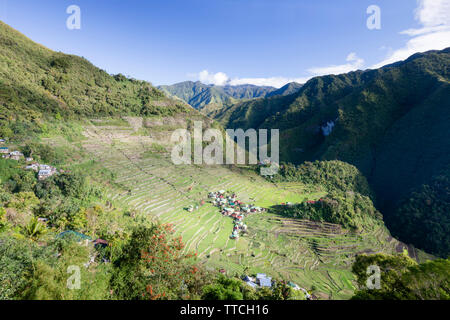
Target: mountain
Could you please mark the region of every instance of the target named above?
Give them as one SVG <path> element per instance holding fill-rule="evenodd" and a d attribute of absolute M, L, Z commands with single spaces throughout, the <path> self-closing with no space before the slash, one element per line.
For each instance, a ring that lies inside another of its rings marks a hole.
<path fill-rule="evenodd" d="M 296 82 L 291 82 L 280 88 L 267 94 L 266 97 L 281 96 L 293 94 L 299 91 L 303 84 L 300 84 Z"/>
<path fill-rule="evenodd" d="M 187 81 L 171 85 L 158 86 L 158 88 L 170 96 L 178 98 L 189 104 L 196 109 L 200 110 L 204 113 L 208 114 L 224 107 L 232 105 L 240 100 L 252 99 L 266 96 L 272 92 L 277 91 L 275 88 L 267 86 L 243 85 L 233 86 L 229 85 L 223 86 L 207 85 L 200 82 Z"/>
<path fill-rule="evenodd" d="M 184 112 L 196 112 L 183 102 L 170 98 L 147 82 L 127 78 L 120 74 L 113 76 L 96 67 L 84 58 L 52 51 L 34 42 L 4 23 L 0 21 L 0 119 L 1 129 L 11 125 L 16 122 L 29 122 L 31 118 L 35 120 L 47 116 L 57 115 L 67 118 L 83 116 L 136 115 L 166 115 Z"/>
<path fill-rule="evenodd" d="M 444 50 L 415 54 L 408 59 L 379 69 L 353 72 L 346 74 L 317 77 L 310 80 L 296 93 L 286 96 L 277 96 L 241 102 L 222 110 L 214 116 L 228 128 L 280 128 L 280 151 L 282 160 L 298 164 L 314 160 L 339 160 L 355 165 L 368 179 L 376 194 L 378 208 L 384 213 L 387 223 L 394 233 L 400 234 L 401 225 L 391 219 L 399 206 L 424 184 L 437 185 L 432 181 L 434 176 L 439 176 L 450 163 L 450 55 L 450 48 Z M 448 248 L 450 227 L 448 202 L 444 202 L 445 211 L 436 211 L 436 215 L 428 220 L 429 236 L 413 244 L 444 256 L 449 253 Z M 418 230 L 424 221 L 417 220 L 410 230 Z M 433 236 L 433 231 L 442 236 Z M 440 200 L 429 198 L 431 202 Z"/>

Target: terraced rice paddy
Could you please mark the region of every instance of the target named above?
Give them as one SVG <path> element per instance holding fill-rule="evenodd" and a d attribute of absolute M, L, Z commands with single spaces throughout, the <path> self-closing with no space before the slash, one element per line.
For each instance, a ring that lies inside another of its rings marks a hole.
<path fill-rule="evenodd" d="M 371 250 L 377 252 L 393 252 L 399 243 L 390 237 L 386 229 L 381 227 L 368 234 L 352 234 L 336 225 L 284 218 L 270 213 L 254 214 L 246 218 L 249 234 L 236 240 L 229 239 L 233 225 L 232 220 L 222 216 L 217 208 L 212 206 L 207 198 L 208 192 L 222 189 L 232 191 L 244 202 L 266 207 L 284 202 L 302 202 L 305 198 L 316 199 L 324 196 L 324 192 L 306 193 L 302 185 L 290 184 L 275 185 L 258 175 L 246 170 L 232 169 L 222 166 L 173 165 L 168 154 L 151 153 L 151 147 L 154 142 L 150 137 L 137 136 L 131 127 L 123 126 L 101 125 L 97 122 L 86 127 L 86 139 L 83 143 L 83 147 L 92 159 L 100 161 L 103 166 L 115 174 L 114 181 L 110 182 L 109 198 L 115 205 L 139 211 L 164 223 L 173 223 L 177 234 L 182 236 L 187 250 L 196 252 L 208 268 L 224 268 L 230 275 L 246 273 L 264 272 L 271 276 L 293 281 L 306 289 L 313 287 L 326 298 L 349 298 L 353 290 L 350 266 L 355 253 Z M 184 209 L 191 205 L 198 205 L 203 199 L 208 203 L 191 213 Z"/>

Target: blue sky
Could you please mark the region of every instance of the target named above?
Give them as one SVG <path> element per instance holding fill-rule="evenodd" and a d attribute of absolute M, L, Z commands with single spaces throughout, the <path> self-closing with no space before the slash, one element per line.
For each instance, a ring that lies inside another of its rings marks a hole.
<path fill-rule="evenodd" d="M 99 67 L 110 73 L 120 73 L 157 84 L 170 84 L 186 80 L 201 80 L 208 83 L 222 84 L 226 83 L 237 84 L 245 82 L 278 86 L 293 80 L 303 82 L 315 75 L 344 72 L 375 67 L 402 59 L 417 51 L 450 47 L 449 14 L 449 0 L 271 0 L 50 0 L 0 0 L 0 19 L 23 33 L 33 40 L 54 50 L 83 56 Z M 69 30 L 66 26 L 66 8 L 73 3 L 81 8 L 81 30 Z M 369 30 L 365 24 L 369 16 L 366 11 L 371 4 L 381 8 L 381 30 Z"/>

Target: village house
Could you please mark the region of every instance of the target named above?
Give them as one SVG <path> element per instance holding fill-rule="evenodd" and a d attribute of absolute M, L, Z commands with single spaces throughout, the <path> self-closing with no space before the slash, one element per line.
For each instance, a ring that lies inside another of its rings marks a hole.
<path fill-rule="evenodd" d="M 13 160 L 18 161 L 22 158 L 24 157 L 23 153 L 22 153 L 19 151 L 14 151 L 9 153 L 9 159 Z"/>
<path fill-rule="evenodd" d="M 256 277 L 258 283 L 260 287 L 264 287 L 271 288 L 272 286 L 272 279 L 271 277 L 267 277 L 266 274 L 259 273 Z"/>
<path fill-rule="evenodd" d="M 0 139 L 0 144 L 4 144 L 6 141 L 4 139 Z"/>
<path fill-rule="evenodd" d="M 44 180 L 51 176 L 52 174 L 50 170 L 40 170 L 38 173 L 38 180 Z"/>
<path fill-rule="evenodd" d="M 267 274 L 259 273 L 258 273 L 255 278 L 246 275 L 242 277 L 242 279 L 245 283 L 253 288 L 259 288 L 257 287 L 264 288 L 271 288 L 272 286 L 272 278 L 265 275 Z"/>
<path fill-rule="evenodd" d="M 27 170 L 32 170 L 36 172 L 40 171 L 39 170 L 39 164 L 35 163 L 34 163 L 30 165 L 28 165 L 24 168 Z"/>
<path fill-rule="evenodd" d="M 0 147 L 0 154 L 9 154 L 9 148 L 7 147 Z"/>
<path fill-rule="evenodd" d="M 51 166 L 43 164 L 40 164 L 39 166 L 40 170 L 51 170 L 52 168 Z"/>
<path fill-rule="evenodd" d="M 251 287 L 256 289 L 259 286 L 255 283 L 255 279 L 251 277 L 247 276 L 244 276 L 242 280 L 248 285 L 251 286 Z"/>

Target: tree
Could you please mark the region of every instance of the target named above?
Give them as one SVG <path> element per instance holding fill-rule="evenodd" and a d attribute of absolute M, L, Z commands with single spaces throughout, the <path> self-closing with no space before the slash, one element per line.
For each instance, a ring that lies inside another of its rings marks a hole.
<path fill-rule="evenodd" d="M 0 300 L 6 300 L 19 299 L 27 283 L 27 279 L 32 271 L 36 260 L 46 260 L 56 253 L 51 250 L 47 250 L 26 239 L 17 239 L 8 235 L 0 238 Z"/>
<path fill-rule="evenodd" d="M 111 281 L 111 286 L 114 291 L 114 296 L 119 299 L 135 300 L 140 299 L 177 299 L 192 298 L 200 295 L 201 286 L 206 279 L 204 272 L 195 262 L 195 255 L 183 253 L 184 245 L 180 237 L 174 238 L 172 225 L 163 225 L 155 224 L 150 227 L 140 226 L 134 230 L 128 243 L 124 246 L 122 251 L 113 263 L 113 273 Z"/>
<path fill-rule="evenodd" d="M 6 210 L 2 207 L 0 207 L 0 233 L 4 231 L 5 230 L 7 225 L 6 214 Z"/>
<path fill-rule="evenodd" d="M 27 282 L 21 298 L 28 300 L 100 300 L 110 298 L 109 283 L 110 274 L 108 265 L 103 264 L 94 268 L 87 267 L 86 263 L 92 255 L 91 248 L 82 246 L 75 242 L 61 240 L 52 244 L 47 250 L 54 248 L 58 251 L 58 259 L 54 256 L 50 259 L 41 259 L 37 260 L 32 270 L 27 277 Z M 79 288 L 71 288 L 68 284 L 71 280 L 71 276 L 79 277 Z"/>
<path fill-rule="evenodd" d="M 351 299 L 358 300 L 372 300 L 376 299 L 391 300 L 409 300 L 450 299 L 450 260 L 445 260 L 441 259 L 433 261 L 428 261 L 419 265 L 414 261 L 404 254 L 392 255 L 377 254 L 375 255 L 365 255 L 357 256 L 356 260 L 352 268 L 353 273 L 357 276 L 357 281 L 359 288 Z M 367 273 L 367 267 L 374 264 L 380 268 L 381 274 L 381 289 L 369 289 L 366 287 Z"/>
<path fill-rule="evenodd" d="M 242 288 L 243 282 L 237 279 L 226 278 L 224 275 L 220 275 L 213 284 L 208 285 L 203 288 L 203 292 L 202 299 L 207 300 L 243 300 L 244 297 L 242 292 Z"/>
<path fill-rule="evenodd" d="M 48 230 L 47 230 L 46 226 L 42 223 L 35 217 L 33 217 L 29 222 L 23 229 L 23 231 L 24 235 L 31 239 L 31 240 L 36 241 L 45 234 L 46 234 Z"/>

